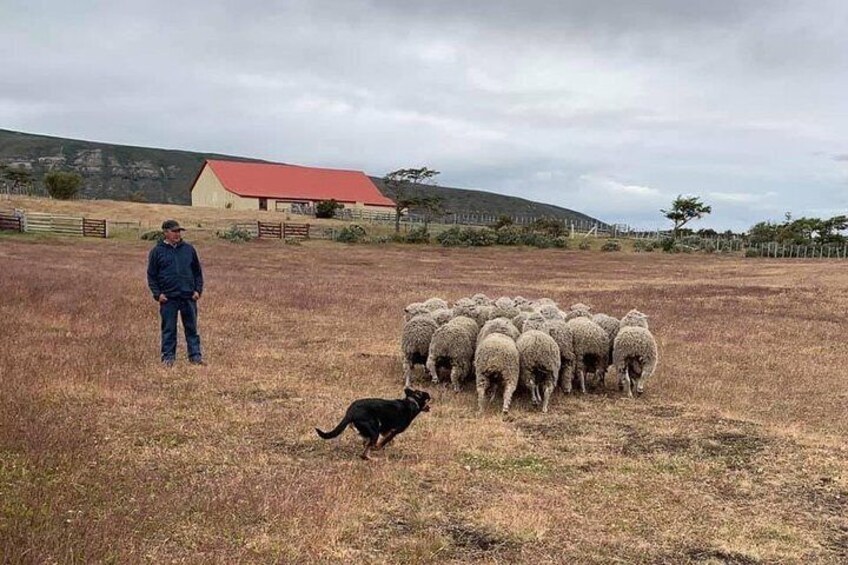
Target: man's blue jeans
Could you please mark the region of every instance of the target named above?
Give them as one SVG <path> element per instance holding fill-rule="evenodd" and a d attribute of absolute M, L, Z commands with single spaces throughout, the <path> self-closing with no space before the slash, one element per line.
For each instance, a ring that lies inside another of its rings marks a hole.
<path fill-rule="evenodd" d="M 189 360 L 198 361 L 202 359 L 200 339 L 197 329 L 197 303 L 190 298 L 169 298 L 164 304 L 160 304 L 161 330 L 161 361 L 172 361 L 176 358 L 177 335 L 177 321 L 178 313 L 182 320 L 187 346 Z"/>

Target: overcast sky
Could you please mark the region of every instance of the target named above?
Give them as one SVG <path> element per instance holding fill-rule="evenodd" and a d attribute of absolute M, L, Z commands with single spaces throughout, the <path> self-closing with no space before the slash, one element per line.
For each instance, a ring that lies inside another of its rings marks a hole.
<path fill-rule="evenodd" d="M 125 144 L 227 153 L 307 165 L 360 169 L 377 176 L 400 167 L 426 166 L 440 170 L 439 184 L 489 190 L 564 206 L 613 222 L 645 227 L 664 226 L 659 210 L 678 194 L 698 195 L 714 207 L 712 216 L 697 227 L 745 229 L 758 220 L 793 215 L 829 216 L 848 211 L 848 1 L 688 0 L 357 1 L 115 2 L 0 0 L 0 128 Z"/>

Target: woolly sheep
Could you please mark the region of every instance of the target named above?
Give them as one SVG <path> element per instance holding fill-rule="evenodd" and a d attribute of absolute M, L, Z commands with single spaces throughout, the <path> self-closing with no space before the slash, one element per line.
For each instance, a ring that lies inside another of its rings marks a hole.
<path fill-rule="evenodd" d="M 485 295 L 486 294 L 481 293 L 477 293 L 470 298 L 476 304 L 480 306 L 487 306 L 492 304 L 492 300 Z"/>
<path fill-rule="evenodd" d="M 567 324 L 571 330 L 573 339 L 573 349 L 575 358 L 574 375 L 582 393 L 586 394 L 586 373 L 593 373 L 594 377 L 603 385 L 603 380 L 608 364 L 609 339 L 605 330 L 591 319 L 584 317 L 579 317 L 568 321 Z"/>
<path fill-rule="evenodd" d="M 443 299 L 434 297 L 427 300 L 423 303 L 424 308 L 431 312 L 440 309 L 447 309 L 449 306 L 447 302 Z"/>
<path fill-rule="evenodd" d="M 402 330 L 401 343 L 401 349 L 403 357 L 404 382 L 406 387 L 410 387 L 415 365 L 425 365 L 428 357 L 431 340 L 438 326 L 432 316 L 428 314 L 420 314 L 406 322 Z"/>
<path fill-rule="evenodd" d="M 532 307 L 531 302 L 531 301 L 527 299 L 522 296 L 516 296 L 513 300 L 513 302 L 516 306 L 520 308 L 523 306 L 527 306 Z"/>
<path fill-rule="evenodd" d="M 405 321 L 409 321 L 414 317 L 420 314 L 426 314 L 431 311 L 423 305 L 425 304 L 420 302 L 416 302 L 410 304 L 405 307 L 404 311 L 404 315 Z"/>
<path fill-rule="evenodd" d="M 541 314 L 537 312 L 533 312 L 526 318 L 521 327 L 522 333 L 532 330 L 542 330 L 546 320 Z"/>
<path fill-rule="evenodd" d="M 632 399 L 634 387 L 637 394 L 642 394 L 645 381 L 654 373 L 658 360 L 658 351 L 656 341 L 650 331 L 646 328 L 635 326 L 625 326 L 620 329 L 614 343 L 613 354 L 613 363 L 618 376 L 620 388 L 624 390 L 626 395 Z"/>
<path fill-rule="evenodd" d="M 462 315 L 451 320 L 444 325 L 436 329 L 431 340 L 426 363 L 426 367 L 434 383 L 438 383 L 440 379 L 439 370 L 449 369 L 450 373 L 450 380 L 454 390 L 459 391 L 461 387 L 461 382 L 470 374 L 475 350 L 476 338 L 479 328 L 474 320 Z"/>
<path fill-rule="evenodd" d="M 572 375 L 574 371 L 575 361 L 572 330 L 564 320 L 549 320 L 544 323 L 542 330 L 549 334 L 554 340 L 559 348 L 560 356 L 560 363 L 559 380 L 566 393 L 571 393 L 572 389 Z"/>
<path fill-rule="evenodd" d="M 503 386 L 503 398 L 502 411 L 504 415 L 508 413 L 513 395 L 517 387 L 520 373 L 520 362 L 518 349 L 512 338 L 501 333 L 492 333 L 483 339 L 478 346 L 475 353 L 474 362 L 478 400 L 478 415 L 483 412 L 487 393 L 491 390 L 491 401 L 496 396 L 498 385 Z"/>
<path fill-rule="evenodd" d="M 608 363 L 612 364 L 612 354 L 613 344 L 620 327 L 620 320 L 606 314 L 598 313 L 593 316 L 592 320 L 603 328 L 607 333 L 609 340 L 610 347 L 609 348 L 609 359 Z"/>
<path fill-rule="evenodd" d="M 520 310 L 514 303 L 513 299 L 504 296 L 497 299 L 494 303 L 492 312 L 490 315 L 490 319 L 502 317 L 507 318 L 512 318 L 519 314 Z"/>
<path fill-rule="evenodd" d="M 532 312 L 522 311 L 511 320 L 517 329 L 521 330 L 525 321 L 529 318 Z"/>
<path fill-rule="evenodd" d="M 442 326 L 453 318 L 454 314 L 452 310 L 448 308 L 441 308 L 431 312 L 431 316 L 433 317 L 436 322 L 438 326 Z"/>
<path fill-rule="evenodd" d="M 641 327 L 647 329 L 648 327 L 648 316 L 635 309 L 631 309 L 621 320 L 620 325 L 621 328 L 626 327 Z"/>
<path fill-rule="evenodd" d="M 563 320 L 564 316 L 562 312 L 554 305 L 548 304 L 544 304 L 536 310 L 541 314 L 544 319 L 548 320 L 552 320 L 556 319 Z"/>
<path fill-rule="evenodd" d="M 477 336 L 477 347 L 488 335 L 495 333 L 500 333 L 508 336 L 515 341 L 520 333 L 511 320 L 504 318 L 494 318 L 484 324 Z"/>
<path fill-rule="evenodd" d="M 516 343 L 519 354 L 521 380 L 531 392 L 533 404 L 542 404 L 542 412 L 547 413 L 551 394 L 556 386 L 560 368 L 560 352 L 554 339 L 545 332 L 537 330 L 530 330 L 520 335 Z M 538 392 L 541 387 L 542 393 Z"/>
<path fill-rule="evenodd" d="M 582 317 L 592 319 L 591 307 L 586 305 L 582 303 L 576 303 L 571 306 L 569 310 L 563 313 L 563 317 L 565 321 L 569 321 L 573 319 Z"/>

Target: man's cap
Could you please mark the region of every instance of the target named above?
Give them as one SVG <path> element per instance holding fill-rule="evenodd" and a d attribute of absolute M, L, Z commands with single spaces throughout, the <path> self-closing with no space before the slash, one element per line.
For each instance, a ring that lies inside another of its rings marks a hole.
<path fill-rule="evenodd" d="M 179 230 L 184 231 L 186 228 L 182 228 L 176 220 L 165 220 L 162 225 L 162 231 L 168 230 L 175 231 Z"/>

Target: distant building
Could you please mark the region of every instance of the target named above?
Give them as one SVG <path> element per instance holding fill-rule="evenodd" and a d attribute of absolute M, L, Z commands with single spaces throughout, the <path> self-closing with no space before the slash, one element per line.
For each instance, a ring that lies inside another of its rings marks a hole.
<path fill-rule="evenodd" d="M 207 160 L 198 174 L 191 188 L 192 206 L 199 206 L 245 210 L 267 210 L 298 213 L 311 212 L 318 201 L 334 199 L 345 207 L 385 213 L 394 211 L 394 202 L 382 194 L 367 175 L 360 171 L 340 170 L 266 163 Z"/>

